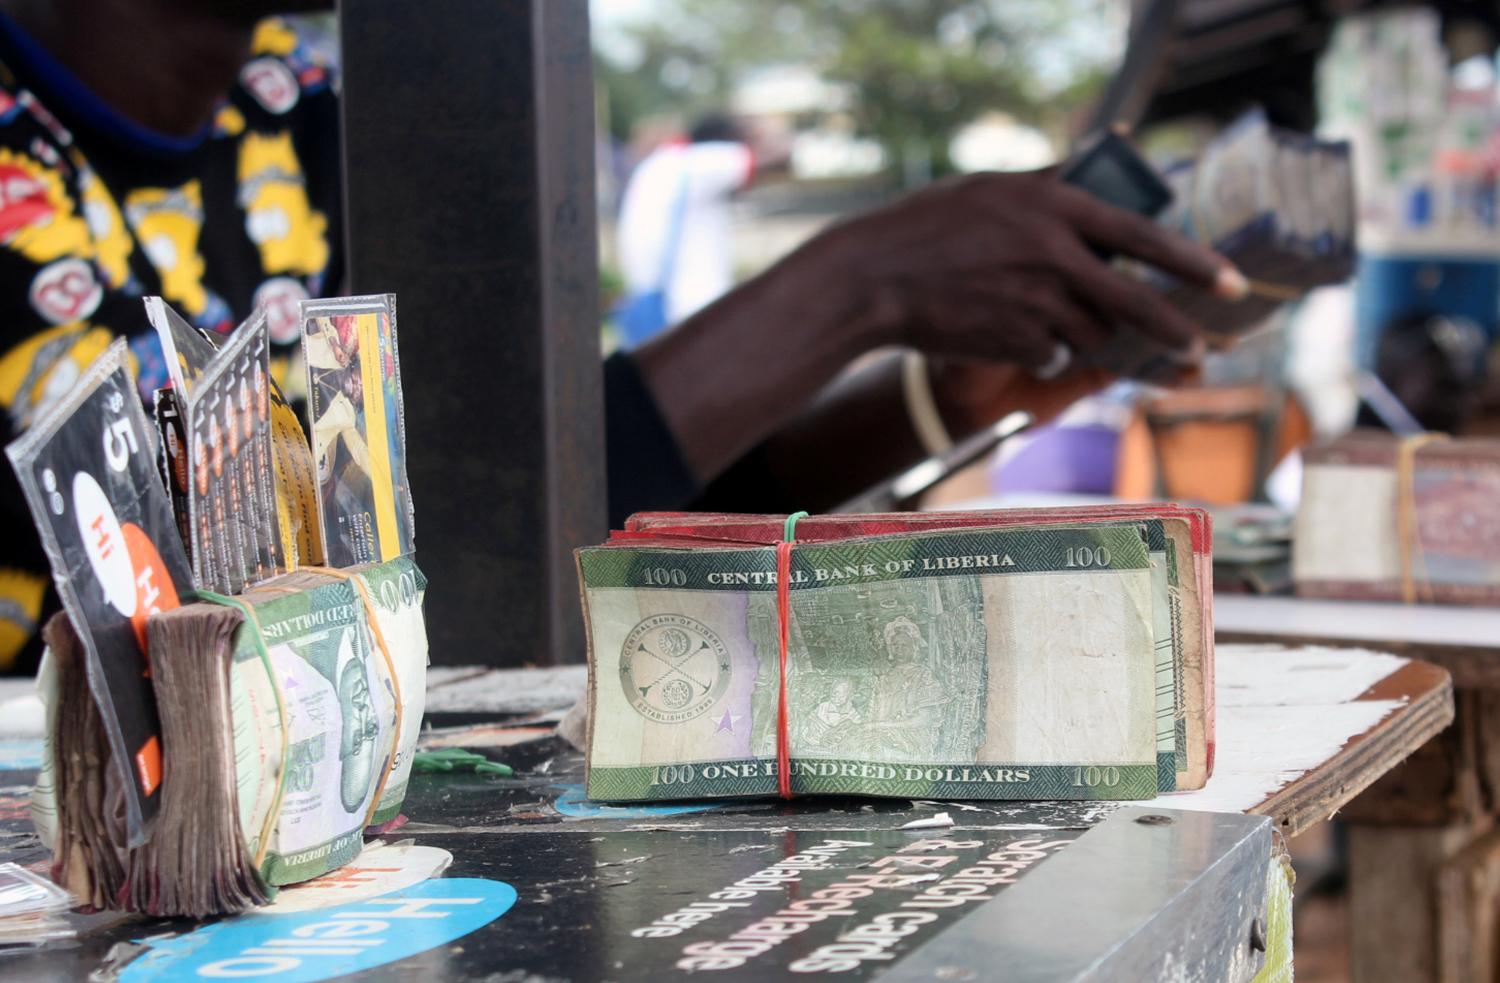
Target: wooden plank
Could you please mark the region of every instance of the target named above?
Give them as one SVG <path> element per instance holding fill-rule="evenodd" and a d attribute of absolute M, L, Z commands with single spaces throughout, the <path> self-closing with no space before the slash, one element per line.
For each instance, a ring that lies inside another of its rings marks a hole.
<path fill-rule="evenodd" d="M 1373 647 L 1423 661 L 1425 680 L 1405 669 L 1374 687 L 1367 696 L 1408 696 L 1401 713 L 1359 736 L 1334 757 L 1256 809 L 1275 815 L 1284 828 L 1294 832 L 1344 802 L 1342 816 L 1350 825 L 1350 965 L 1354 980 L 1378 983 L 1494 979 L 1495 914 L 1498 906 L 1495 843 L 1474 837 L 1492 824 L 1500 787 L 1500 611 L 1461 607 L 1236 596 L 1215 598 L 1216 638 L 1221 642 L 1330 646 L 1342 649 Z M 1452 679 L 1438 691 L 1432 687 L 1431 669 L 1447 671 Z M 1455 726 L 1442 731 L 1443 720 L 1455 719 Z M 1425 733 L 1431 740 L 1413 749 Z"/>
<path fill-rule="evenodd" d="M 1356 983 L 1428 983 L 1439 979 L 1436 874 L 1442 865 L 1471 842 L 1474 832 L 1469 826 L 1417 829 L 1353 826 L 1350 830 L 1350 970 Z"/>
<path fill-rule="evenodd" d="M 1483 806 L 1492 815 L 1500 812 L 1500 694 L 1481 691 L 1472 694 L 1472 701 L 1475 780 Z"/>
<path fill-rule="evenodd" d="M 1475 767 L 1472 729 L 1474 693 L 1455 693 L 1455 724 L 1418 749 L 1408 758 L 1374 783 L 1345 807 L 1340 818 L 1348 822 L 1378 825 L 1413 826 L 1445 826 L 1472 821 L 1485 812 L 1485 803 Z"/>
<path fill-rule="evenodd" d="M 1500 690 L 1500 610 L 1483 608 L 1232 595 L 1219 595 L 1214 600 L 1216 640 L 1227 643 L 1271 642 L 1290 645 L 1327 645 L 1345 647 L 1371 647 L 1433 663 L 1449 671 L 1456 689 Z"/>
<path fill-rule="evenodd" d="M 1343 815 L 1346 821 L 1375 825 L 1440 826 L 1476 822 L 1500 809 L 1496 771 L 1500 760 L 1500 694 L 1470 690 L 1455 693 L 1455 724 L 1423 747 L 1351 803 Z"/>
<path fill-rule="evenodd" d="M 1438 923 L 1437 942 L 1438 978 L 1444 983 L 1465 983 L 1476 980 L 1494 980 L 1500 967 L 1497 950 L 1497 932 L 1500 913 L 1500 830 L 1492 830 L 1471 843 L 1437 868 L 1434 887 Z"/>
<path fill-rule="evenodd" d="M 1375 686 L 1360 699 L 1405 701 L 1372 727 L 1350 738 L 1339 752 L 1248 811 L 1271 816 L 1286 835 L 1294 836 L 1304 829 L 1331 816 L 1371 784 L 1452 723 L 1455 711 L 1451 679 L 1445 671 L 1428 663 L 1413 660 Z"/>
<path fill-rule="evenodd" d="M 1452 685 L 1446 672 L 1432 665 L 1379 653 L 1335 648 L 1226 645 L 1218 647 L 1218 757 L 1213 775 L 1204 790 L 1166 795 L 1157 800 L 1167 807 L 1249 812 L 1271 816 L 1285 835 L 1292 836 L 1333 814 L 1385 773 L 1448 726 L 1454 714 Z"/>
<path fill-rule="evenodd" d="M 433 663 L 502 666 L 582 661 L 586 655 L 571 548 L 602 539 L 606 525 L 603 421 L 597 297 L 592 66 L 586 0 L 427 0 L 344 0 L 341 5 L 349 272 L 354 290 L 398 292 L 410 478 L 417 511 L 417 560 L 432 577 L 427 622 Z"/>

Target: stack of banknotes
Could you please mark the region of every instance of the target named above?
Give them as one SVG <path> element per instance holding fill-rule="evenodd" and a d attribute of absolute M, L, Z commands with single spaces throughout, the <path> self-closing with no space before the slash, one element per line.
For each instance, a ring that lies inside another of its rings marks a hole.
<path fill-rule="evenodd" d="M 164 752 L 159 806 L 147 841 L 132 848 L 117 807 L 123 792 L 101 715 L 89 692 L 84 647 L 68 619 L 60 614 L 45 628 L 49 654 L 38 680 L 49 713 L 48 746 L 32 805 L 39 832 L 54 850 L 53 877 L 85 905 L 165 915 L 203 916 L 244 910 L 267 901 L 276 888 L 334 871 L 359 853 L 365 829 L 395 819 L 403 801 L 425 701 L 426 646 L 422 615 L 425 580 L 410 560 L 401 559 L 347 573 L 298 571 L 231 600 L 184 605 L 149 617 L 146 628 Z"/>
<path fill-rule="evenodd" d="M 1294 529 L 1293 577 L 1298 595 L 1325 598 L 1500 605 L 1500 439 L 1447 439 L 1434 434 L 1403 438 L 1384 431 L 1358 431 L 1304 451 L 1303 493 Z"/>
<path fill-rule="evenodd" d="M 1251 283 L 1249 296 L 1231 301 L 1142 264 L 1121 261 L 1124 267 L 1164 292 L 1174 305 L 1204 330 L 1207 342 L 1214 348 L 1225 348 L 1243 334 L 1265 323 L 1278 308 L 1321 286 L 1344 282 L 1352 274 L 1355 260 L 1356 207 L 1349 144 L 1322 140 L 1271 126 L 1262 110 L 1254 109 L 1220 132 L 1196 157 L 1171 166 L 1159 175 L 1172 197 L 1156 221 L 1227 256 Z M 1159 344 L 1130 329 L 1121 329 L 1092 355 L 1093 364 L 1119 375 L 1164 381 L 1179 377 L 1182 368 Z"/>
<path fill-rule="evenodd" d="M 1291 547 L 1293 515 L 1272 505 L 1261 503 L 1243 503 L 1235 505 L 1216 507 L 1214 533 L 1214 589 L 1220 593 L 1243 593 L 1266 594 L 1288 593 L 1291 589 Z"/>
<path fill-rule="evenodd" d="M 50 707 L 48 757 L 34 800 L 38 829 L 54 851 L 54 877 L 86 905 L 174 916 L 234 912 L 265 901 L 276 887 L 324 874 L 356 856 L 366 828 L 394 819 L 400 807 L 425 701 L 426 638 L 421 607 L 425 582 L 412 561 L 411 510 L 404 475 L 404 439 L 391 298 L 342 301 L 329 319 L 320 383 L 334 396 L 311 445 L 269 378 L 265 314 L 256 314 L 218 347 L 155 299 L 146 306 L 173 364 L 174 386 L 155 398 L 157 428 L 145 417 L 124 340 L 117 341 L 7 450 L 46 550 L 65 613 L 48 624 L 41 685 Z"/>
<path fill-rule="evenodd" d="M 1242 117 L 1212 141 L 1194 161 L 1168 169 L 1163 176 L 1175 197 L 1159 221 L 1225 254 L 1253 284 L 1252 296 L 1240 302 L 1226 301 L 1201 290 L 1165 282 L 1173 302 L 1213 336 L 1225 340 L 1263 321 L 1276 307 L 1319 286 L 1342 282 L 1352 274 L 1355 257 L 1356 210 L 1349 143 L 1328 141 L 1273 127 L 1258 108 Z"/>
<path fill-rule="evenodd" d="M 777 549 L 786 525 L 780 516 L 639 514 L 604 544 L 577 551 L 590 652 L 587 795 L 605 802 L 777 795 L 779 741 L 787 741 L 791 793 L 967 799 L 1139 799 L 1203 785 L 1212 769 L 1214 744 L 1211 518 L 1205 510 L 1152 504 L 1050 509 L 812 517 L 797 522 L 786 585 L 788 726 L 777 725 L 782 684 Z"/>

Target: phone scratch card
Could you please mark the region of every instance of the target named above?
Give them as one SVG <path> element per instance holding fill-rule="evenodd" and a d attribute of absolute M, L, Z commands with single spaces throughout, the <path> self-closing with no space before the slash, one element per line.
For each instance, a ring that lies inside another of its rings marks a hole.
<path fill-rule="evenodd" d="M 390 560 L 413 551 L 413 509 L 405 465 L 404 410 L 397 353 L 394 295 L 302 302 L 303 340 L 307 366 L 312 447 L 318 473 L 318 496 L 327 564 L 337 567 Z"/>
<path fill-rule="evenodd" d="M 178 606 L 179 593 L 192 588 L 191 574 L 165 489 L 158 476 L 154 435 L 125 362 L 126 342 L 118 339 L 83 376 L 71 394 L 48 410 L 26 434 L 6 447 L 43 541 L 62 603 L 87 652 L 87 677 L 124 780 L 128 845 L 137 846 L 148 840 L 150 823 L 159 809 L 162 771 L 160 729 L 145 647 L 146 619 L 150 614 Z"/>

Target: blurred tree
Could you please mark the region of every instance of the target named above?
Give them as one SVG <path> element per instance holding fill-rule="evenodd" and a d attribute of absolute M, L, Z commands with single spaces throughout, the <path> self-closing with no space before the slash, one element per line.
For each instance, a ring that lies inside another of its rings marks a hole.
<path fill-rule="evenodd" d="M 633 26 L 628 39 L 631 51 L 625 56 L 610 55 L 595 49 L 595 79 L 604 96 L 603 111 L 611 136 L 623 143 L 631 138 L 633 126 L 641 120 L 661 116 L 678 116 L 686 119 L 712 108 L 722 108 L 727 97 L 727 74 L 709 61 L 711 54 L 704 47 L 680 42 L 654 24 Z"/>
<path fill-rule="evenodd" d="M 1052 128 L 1095 93 L 1112 67 L 1114 34 L 1125 7 L 1120 0 L 780 0 L 748 4 L 740 0 L 659 0 L 650 19 L 626 28 L 628 57 L 601 57 L 599 77 L 609 89 L 611 128 L 621 137 L 640 116 L 667 111 L 687 116 L 708 106 L 723 106 L 736 84 L 757 68 L 791 64 L 809 65 L 830 82 L 848 87 L 850 110 L 862 132 L 883 142 L 893 158 L 938 173 L 948 170 L 947 147 L 955 131 L 987 111 L 1004 111 L 1025 122 Z"/>

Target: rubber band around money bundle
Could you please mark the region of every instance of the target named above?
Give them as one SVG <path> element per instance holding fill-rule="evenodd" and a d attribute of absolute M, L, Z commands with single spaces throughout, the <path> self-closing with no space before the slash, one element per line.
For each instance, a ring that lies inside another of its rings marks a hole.
<path fill-rule="evenodd" d="M 1403 603 L 1416 603 L 1419 584 L 1430 593 L 1426 571 L 1425 555 L 1421 547 L 1419 525 L 1416 520 L 1416 455 L 1423 446 L 1448 441 L 1448 435 L 1439 433 L 1422 433 L 1404 437 L 1398 445 L 1396 466 L 1397 482 L 1397 542 L 1400 560 L 1401 594 Z M 1420 579 L 1416 569 L 1419 562 L 1422 568 Z"/>
<path fill-rule="evenodd" d="M 282 747 L 280 777 L 275 798 L 264 822 L 255 856 L 257 871 L 263 864 L 273 826 L 280 813 L 290 761 L 290 724 L 282 696 L 279 680 L 265 644 L 263 632 L 252 605 L 242 599 L 197 590 L 194 595 L 199 600 L 234 607 L 241 611 L 251 631 L 254 646 L 270 681 L 280 718 Z M 373 600 L 362 580 L 350 572 L 327 567 L 303 566 L 300 570 L 350 582 L 364 609 L 371 636 L 387 667 L 391 681 L 395 710 L 392 738 L 392 752 L 388 757 L 361 827 L 369 827 L 390 776 L 395 770 L 403 717 L 399 674 L 380 627 Z M 272 585 L 255 588 L 276 593 L 293 593 L 297 591 Z"/>
<path fill-rule="evenodd" d="M 1248 278 L 1249 294 L 1266 299 L 1283 302 L 1295 301 L 1303 296 L 1307 291 L 1288 286 L 1258 279 Z"/>
<path fill-rule="evenodd" d="M 808 512 L 800 511 L 787 516 L 784 526 L 783 541 L 776 546 L 777 570 L 777 606 L 779 649 L 779 666 L 777 736 L 777 769 L 778 793 L 782 799 L 791 799 L 794 794 L 791 788 L 789 750 L 789 713 L 787 673 L 789 643 L 791 559 L 795 541 L 795 529 L 799 520 L 808 516 Z"/>
<path fill-rule="evenodd" d="M 240 611 L 249 629 L 257 655 L 271 683 L 280 722 L 281 750 L 281 761 L 276 793 L 262 826 L 255 852 L 254 863 L 258 877 L 264 863 L 275 821 L 279 815 L 290 764 L 290 724 L 277 677 L 266 646 L 262 629 L 252 606 L 239 598 L 198 590 L 189 595 L 192 599 L 234 608 Z"/>
<path fill-rule="evenodd" d="M 364 826 L 369 826 L 378 807 L 390 776 L 396 768 L 403 722 L 403 704 L 399 674 L 396 663 L 390 652 L 379 625 L 374 603 L 364 582 L 353 573 L 335 568 L 315 566 L 302 566 L 300 570 L 314 572 L 350 582 L 361 600 L 366 614 L 366 621 L 374 641 L 386 664 L 390 677 L 395 709 L 391 753 L 387 760 L 364 821 Z"/>

